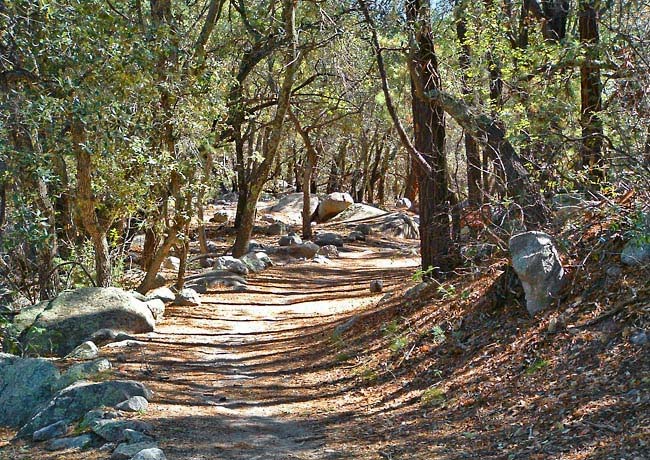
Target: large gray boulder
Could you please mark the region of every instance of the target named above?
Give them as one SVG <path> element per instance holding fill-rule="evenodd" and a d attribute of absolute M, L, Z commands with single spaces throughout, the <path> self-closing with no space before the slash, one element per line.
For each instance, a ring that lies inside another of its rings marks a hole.
<path fill-rule="evenodd" d="M 96 331 L 104 328 L 120 330 L 133 333 L 142 333 L 154 331 L 155 321 L 147 305 L 121 289 L 112 287 L 106 288 L 87 287 L 72 291 L 67 291 L 50 301 L 46 308 L 36 317 L 32 325 L 23 332 L 21 340 L 26 349 L 41 354 L 50 354 L 64 356 L 84 341 Z"/>
<path fill-rule="evenodd" d="M 46 403 L 50 398 L 57 385 L 60 378 L 60 373 L 51 361 L 39 358 L 22 358 L 12 355 L 0 353 L 0 426 L 19 427 L 28 421 L 35 410 Z"/>
<path fill-rule="evenodd" d="M 278 212 L 301 213 L 303 205 L 303 193 L 292 193 L 286 195 L 279 200 L 278 203 L 271 207 L 269 211 Z M 319 202 L 318 197 L 312 196 L 310 199 L 310 212 L 313 213 L 316 209 Z"/>
<path fill-rule="evenodd" d="M 407 214 L 403 213 L 394 213 L 396 214 L 391 214 L 385 217 L 379 228 L 380 232 L 384 233 L 384 234 L 406 239 L 419 239 L 419 226 L 417 222 Z"/>
<path fill-rule="evenodd" d="M 297 244 L 278 248 L 277 254 L 281 255 L 285 255 L 297 258 L 301 258 L 310 259 L 316 255 L 320 248 L 320 246 L 312 242 L 307 241 L 301 244 Z"/>
<path fill-rule="evenodd" d="M 264 252 L 250 252 L 239 259 L 247 267 L 249 271 L 256 273 L 260 272 L 272 265 L 272 262 L 268 255 Z"/>
<path fill-rule="evenodd" d="M 378 208 L 362 203 L 355 203 L 331 219 L 332 222 L 355 222 L 368 219 L 388 214 L 387 212 Z"/>
<path fill-rule="evenodd" d="M 349 193 L 334 192 L 326 196 L 318 205 L 318 218 L 319 222 L 324 222 L 339 214 L 354 204 L 354 200 Z"/>
<path fill-rule="evenodd" d="M 324 246 L 331 245 L 338 247 L 342 247 L 344 245 L 344 241 L 342 236 L 338 234 L 329 232 L 327 233 L 323 233 L 319 234 L 314 237 L 314 243 L 320 246 Z"/>
<path fill-rule="evenodd" d="M 226 270 L 236 274 L 243 275 L 248 275 L 249 271 L 248 267 L 240 260 L 231 256 L 221 256 L 215 259 L 214 268 L 220 270 Z"/>
<path fill-rule="evenodd" d="M 16 436 L 20 438 L 32 435 L 35 431 L 59 421 L 70 423 L 82 419 L 88 411 L 104 406 L 113 406 L 133 396 L 142 396 L 149 400 L 153 397 L 153 393 L 141 383 L 127 380 L 119 381 L 120 380 L 95 383 L 85 382 L 79 382 L 64 389 L 55 394 L 50 401 L 36 412 L 19 431 Z M 35 406 L 29 406 L 30 410 L 34 411 Z"/>
<path fill-rule="evenodd" d="M 563 286 L 564 272 L 559 256 L 550 236 L 542 232 L 530 231 L 513 236 L 509 242 L 509 248 L 512 259 L 512 264 L 515 271 L 522 283 L 525 293 L 527 310 L 532 315 L 549 307 Z"/>

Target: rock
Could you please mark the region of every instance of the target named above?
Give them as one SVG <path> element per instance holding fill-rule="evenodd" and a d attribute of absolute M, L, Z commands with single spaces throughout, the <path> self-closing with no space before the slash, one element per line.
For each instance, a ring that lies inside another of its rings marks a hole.
<path fill-rule="evenodd" d="M 278 245 L 282 247 L 290 246 L 295 245 L 302 244 L 302 240 L 299 236 L 294 234 L 295 235 L 286 235 L 281 237 L 278 242 Z"/>
<path fill-rule="evenodd" d="M 512 265 L 524 288 L 528 313 L 532 315 L 549 307 L 555 297 L 563 286 L 564 271 L 557 252 L 550 237 L 546 233 L 532 231 L 518 234 L 512 237 L 509 242 L 509 248 L 512 259 Z"/>
<path fill-rule="evenodd" d="M 149 448 L 141 451 L 130 460 L 167 460 L 162 450 L 158 448 Z"/>
<path fill-rule="evenodd" d="M 335 258 L 339 257 L 339 253 L 337 247 L 333 245 L 327 245 L 320 247 L 318 251 L 317 250 L 317 255 L 322 256 L 329 258 Z"/>
<path fill-rule="evenodd" d="M 344 243 L 343 242 L 343 238 L 338 234 L 329 232 L 325 233 L 319 234 L 314 237 L 314 243 L 320 246 L 333 245 L 338 247 L 342 247 Z"/>
<path fill-rule="evenodd" d="M 312 262 L 320 264 L 331 264 L 331 260 L 324 256 L 320 255 L 316 255 L 312 260 Z"/>
<path fill-rule="evenodd" d="M 57 390 L 67 387 L 78 381 L 88 379 L 88 378 L 110 370 L 112 367 L 107 358 L 102 358 L 94 361 L 75 364 L 69 368 L 62 374 L 60 379 L 56 386 Z"/>
<path fill-rule="evenodd" d="M 346 238 L 346 240 L 350 242 L 361 241 L 365 241 L 366 238 L 364 233 L 357 231 L 352 231 Z"/>
<path fill-rule="evenodd" d="M 418 225 L 414 219 L 405 213 L 394 213 L 396 214 L 391 214 L 385 217 L 379 228 L 380 232 L 392 236 L 407 239 L 419 239 L 419 230 Z"/>
<path fill-rule="evenodd" d="M 113 342 L 118 342 L 128 340 L 133 340 L 133 337 L 123 332 L 105 328 L 99 330 L 94 332 L 88 339 L 100 347 Z"/>
<path fill-rule="evenodd" d="M 122 330 L 134 333 L 150 332 L 154 330 L 155 321 L 148 307 L 127 292 L 115 287 L 104 288 L 89 287 L 70 291 L 66 291 L 51 301 L 47 309 L 38 316 L 31 327 L 23 335 L 22 340 L 23 346 L 41 354 L 53 354 L 63 357 L 84 341 L 93 333 L 103 328 Z"/>
<path fill-rule="evenodd" d="M 117 448 L 113 452 L 110 458 L 112 460 L 127 460 L 132 458 L 140 452 L 146 449 L 150 449 L 157 448 L 157 444 L 154 442 L 141 442 L 133 444 L 127 443 L 123 443 L 119 444 Z"/>
<path fill-rule="evenodd" d="M 296 258 L 301 258 L 310 259 L 315 256 L 320 248 L 317 244 L 312 243 L 311 241 L 307 241 L 306 243 L 296 244 L 282 248 L 286 254 Z"/>
<path fill-rule="evenodd" d="M 370 282 L 370 292 L 375 293 L 381 293 L 383 290 L 383 281 L 379 280 L 374 280 Z"/>
<path fill-rule="evenodd" d="M 631 343 L 636 344 L 634 345 L 642 346 L 647 345 L 649 340 L 647 335 L 645 331 L 641 331 L 631 336 L 630 339 Z"/>
<path fill-rule="evenodd" d="M 248 275 L 249 271 L 247 265 L 240 260 L 231 256 L 222 256 L 215 259 L 214 269 L 225 270 L 241 275 Z"/>
<path fill-rule="evenodd" d="M 127 429 L 145 433 L 149 433 L 153 431 L 153 427 L 149 424 L 140 420 L 130 419 L 115 419 L 109 420 L 101 419 L 92 423 L 90 427 L 94 433 L 95 433 L 103 439 L 110 442 L 120 442 L 126 440 L 125 430 Z"/>
<path fill-rule="evenodd" d="M 164 286 L 152 290 L 148 292 L 146 296 L 144 297 L 143 301 L 148 301 L 158 299 L 165 303 L 165 304 L 173 302 L 175 299 L 175 295 L 170 288 Z"/>
<path fill-rule="evenodd" d="M 354 231 L 359 232 L 365 236 L 372 234 L 373 230 L 372 226 L 366 223 L 362 223 L 357 225 L 354 229 Z"/>
<path fill-rule="evenodd" d="M 265 252 L 249 252 L 249 253 L 241 257 L 240 261 L 245 264 L 248 269 L 253 272 L 256 273 L 260 272 L 273 265 L 272 261 Z"/>
<path fill-rule="evenodd" d="M 395 203 L 396 208 L 410 209 L 412 205 L 412 204 L 411 200 L 405 197 L 403 197 L 396 200 L 396 205 Z"/>
<path fill-rule="evenodd" d="M 333 334 L 334 338 L 338 338 L 340 337 L 346 332 L 354 326 L 359 319 L 359 315 L 355 315 L 345 322 L 337 326 L 334 330 Z"/>
<path fill-rule="evenodd" d="M 351 222 L 368 219 L 379 216 L 386 215 L 386 211 L 376 208 L 372 206 L 360 203 L 355 203 L 330 220 L 333 222 Z"/>
<path fill-rule="evenodd" d="M 328 195 L 320 202 L 317 209 L 319 222 L 325 222 L 348 208 L 355 203 L 354 201 L 348 193 L 335 192 Z"/>
<path fill-rule="evenodd" d="M 559 330 L 564 328 L 565 326 L 565 322 L 563 317 L 561 316 L 558 316 L 550 318 L 547 330 L 548 333 L 553 334 L 557 333 Z"/>
<path fill-rule="evenodd" d="M 152 399 L 153 393 L 139 382 L 122 380 L 95 383 L 85 382 L 77 383 L 58 392 L 54 396 L 46 405 L 41 407 L 31 419 L 21 428 L 16 436 L 20 438 L 32 435 L 35 431 L 58 421 L 63 421 L 71 423 L 82 418 L 89 410 L 104 406 L 113 406 L 133 396 L 142 396 L 148 399 Z M 36 406 L 29 406 L 33 409 Z"/>
<path fill-rule="evenodd" d="M 248 290 L 248 286 L 244 284 L 236 283 L 237 284 L 233 284 L 232 287 L 233 292 L 244 292 Z"/>
<path fill-rule="evenodd" d="M 119 410 L 130 412 L 142 412 L 147 410 L 149 404 L 146 398 L 139 396 L 134 396 L 116 405 L 115 408 Z"/>
<path fill-rule="evenodd" d="M 173 305 L 182 306 L 199 306 L 201 303 L 199 295 L 194 289 L 188 288 L 183 288 L 180 292 L 176 294 L 176 298 Z"/>
<path fill-rule="evenodd" d="M 210 222 L 220 224 L 228 222 L 229 218 L 228 212 L 224 211 L 217 211 L 209 220 Z"/>
<path fill-rule="evenodd" d="M 180 267 L 180 259 L 176 257 L 172 256 L 168 256 L 170 257 L 165 258 L 162 264 L 162 268 L 167 270 L 174 271 L 178 271 Z"/>
<path fill-rule="evenodd" d="M 260 243 L 255 240 L 251 240 L 249 243 L 248 248 L 248 252 L 250 252 L 265 251 L 266 249 L 264 245 Z"/>
<path fill-rule="evenodd" d="M 203 268 L 208 268 L 213 267 L 215 263 L 215 259 L 207 257 L 204 257 L 199 259 L 199 265 Z"/>
<path fill-rule="evenodd" d="M 68 429 L 68 424 L 63 421 L 59 421 L 45 427 L 35 432 L 32 437 L 33 441 L 40 442 L 63 436 L 65 435 Z"/>
<path fill-rule="evenodd" d="M 166 285 L 167 283 L 167 279 L 161 273 L 157 273 L 152 287 L 155 289 L 156 288 L 162 287 Z"/>
<path fill-rule="evenodd" d="M 30 419 L 36 409 L 48 401 L 55 390 L 61 375 L 52 362 L 38 358 L 22 358 L 12 355 L 0 353 L 0 426 L 15 427 L 20 427 Z M 41 427 L 49 425 L 59 420 L 53 420 Z"/>
<path fill-rule="evenodd" d="M 144 442 L 148 442 L 152 443 L 155 442 L 154 438 L 143 433 L 142 432 L 126 428 L 124 431 L 125 438 L 128 444 L 132 444 Z"/>
<path fill-rule="evenodd" d="M 139 234 L 132 237 L 130 244 L 130 249 L 136 251 L 140 252 L 143 251 L 146 237 L 144 234 Z"/>
<path fill-rule="evenodd" d="M 626 265 L 631 266 L 641 266 L 650 263 L 650 237 L 646 236 L 634 238 L 626 243 L 621 254 L 621 262 Z"/>
<path fill-rule="evenodd" d="M 431 286 L 431 282 L 425 280 L 410 288 L 405 292 L 404 297 L 407 300 L 413 300 L 419 298 L 424 291 L 430 286 Z"/>
<path fill-rule="evenodd" d="M 298 213 L 299 216 L 302 211 L 303 205 L 303 193 L 291 193 L 281 198 L 275 205 L 269 209 L 273 212 L 281 212 Z M 310 213 L 313 213 L 316 209 L 319 203 L 318 197 L 312 196 L 310 198 Z"/>
<path fill-rule="evenodd" d="M 74 449 L 77 450 L 83 449 L 92 445 L 95 439 L 91 434 L 85 434 L 80 436 L 56 439 L 52 441 L 48 444 L 46 448 L 51 451 L 64 450 Z"/>
<path fill-rule="evenodd" d="M 96 358 L 98 356 L 99 352 L 98 348 L 94 342 L 90 341 L 86 341 L 79 345 L 67 355 L 64 357 L 67 359 L 71 359 L 88 360 Z"/>
<path fill-rule="evenodd" d="M 287 225 L 281 222 L 277 222 L 270 225 L 264 229 L 264 233 L 267 235 L 272 236 L 277 236 L 282 235 L 287 233 Z"/>
<path fill-rule="evenodd" d="M 94 409 L 87 412 L 84 416 L 82 420 L 79 424 L 79 429 L 85 430 L 90 428 L 93 423 L 99 420 L 105 419 L 106 420 L 119 418 L 120 414 L 115 411 L 98 409 Z"/>
<path fill-rule="evenodd" d="M 165 304 L 161 299 L 155 298 L 157 299 L 152 299 L 146 302 L 145 303 L 149 309 L 153 316 L 156 321 L 162 320 L 165 310 Z"/>

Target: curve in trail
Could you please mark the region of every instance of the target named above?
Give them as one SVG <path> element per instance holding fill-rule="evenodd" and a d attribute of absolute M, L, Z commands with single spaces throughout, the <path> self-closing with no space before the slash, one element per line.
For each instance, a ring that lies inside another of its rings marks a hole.
<path fill-rule="evenodd" d="M 143 381 L 154 390 L 156 397 L 145 417 L 155 424 L 161 445 L 169 459 L 197 460 L 314 459 L 354 458 L 350 452 L 340 452 L 327 446 L 327 423 L 319 413 L 319 401 L 330 407 L 332 399 L 346 397 L 329 384 L 328 369 L 336 365 L 324 346 L 331 340 L 331 328 L 360 309 L 375 304 L 383 295 L 371 294 L 367 288 L 372 279 L 384 279 L 385 290 L 390 290 L 405 273 L 411 273 L 417 264 L 416 259 L 365 251 L 361 256 L 338 259 L 327 265 L 305 263 L 275 267 L 250 279 L 248 292 L 212 291 L 203 296 L 200 307 L 170 307 L 156 332 L 146 336 L 147 345 L 137 350 L 113 350 L 119 376 Z"/>

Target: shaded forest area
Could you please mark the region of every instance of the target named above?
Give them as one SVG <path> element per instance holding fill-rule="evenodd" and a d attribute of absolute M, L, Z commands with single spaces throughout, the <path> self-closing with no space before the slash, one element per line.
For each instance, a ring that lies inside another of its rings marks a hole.
<path fill-rule="evenodd" d="M 319 332 L 286 336 L 279 342 L 306 382 L 335 394 L 320 407 L 315 392 L 299 402 L 302 410 L 328 414 L 331 444 L 360 458 L 421 458 L 436 443 L 442 458 L 641 458 L 650 453 L 649 393 L 650 155 L 650 2 L 643 0 L 440 0 L 38 0 L 0 1 L 0 336 L 4 352 L 33 356 L 44 334 L 35 321 L 15 335 L 16 326 L 33 305 L 45 305 L 36 318 L 88 287 L 123 289 L 144 302 L 153 289 L 169 284 L 169 298 L 140 333 L 171 327 L 170 321 L 199 330 L 191 307 L 201 306 L 199 296 L 234 313 L 231 294 L 258 306 L 277 295 L 274 277 L 297 277 L 286 291 L 333 321 L 294 323 Z M 325 300 L 350 299 L 349 310 L 326 309 L 306 291 L 328 282 L 345 283 L 349 268 L 349 288 Z M 251 276 L 251 293 L 245 280 L 228 278 L 227 293 L 209 282 L 179 303 L 185 288 L 195 288 L 208 269 Z M 125 360 L 119 376 L 152 384 Z M 304 287 L 291 263 L 323 263 L 323 269 L 305 269 Z M 440 433 L 429 434 L 431 413 L 448 423 Z M 74 347 L 49 345 L 53 355 L 66 356 Z M 399 234 L 386 234 L 387 219 L 398 219 Z M 254 355 L 263 351 L 248 342 L 241 347 Z M 260 369 L 276 365 L 259 354 Z M 174 347 L 156 336 L 148 343 Z M 288 208 L 297 219 L 282 222 Z M 372 307 L 356 298 L 371 295 Z M 347 217 L 331 218 L 350 207 Z"/>

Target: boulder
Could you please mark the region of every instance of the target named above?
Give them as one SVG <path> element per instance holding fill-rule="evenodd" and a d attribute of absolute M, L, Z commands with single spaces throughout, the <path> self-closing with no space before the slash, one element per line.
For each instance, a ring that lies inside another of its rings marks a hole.
<path fill-rule="evenodd" d="M 250 240 L 248 247 L 248 252 L 265 251 L 266 249 L 264 245 L 254 240 Z"/>
<path fill-rule="evenodd" d="M 361 241 L 365 241 L 366 237 L 364 233 L 357 231 L 352 231 L 346 238 L 347 241 L 352 242 Z"/>
<path fill-rule="evenodd" d="M 302 240 L 298 235 L 292 234 L 294 235 L 286 235 L 281 237 L 278 242 L 278 245 L 282 247 L 295 245 L 302 244 Z"/>
<path fill-rule="evenodd" d="M 385 211 L 369 205 L 361 203 L 355 203 L 331 219 L 330 220 L 334 222 L 353 222 L 372 218 L 388 214 Z"/>
<path fill-rule="evenodd" d="M 245 263 L 238 259 L 231 256 L 222 256 L 215 259 L 214 268 L 220 270 L 226 270 L 236 274 L 242 275 L 246 276 L 249 272 L 249 270 Z"/>
<path fill-rule="evenodd" d="M 70 291 L 65 291 L 50 302 L 46 309 L 42 311 L 22 337 L 23 346 L 40 354 L 50 354 L 64 356 L 84 341 L 95 332 L 103 328 L 124 330 L 135 334 L 154 331 L 155 320 L 146 304 L 136 299 L 127 292 L 115 287 L 104 288 L 88 287 Z"/>
<path fill-rule="evenodd" d="M 82 420 L 79 424 L 79 429 L 84 430 L 89 429 L 91 425 L 95 422 L 99 420 L 106 419 L 115 419 L 120 417 L 119 413 L 115 411 L 99 409 L 94 409 L 87 412 L 84 416 Z"/>
<path fill-rule="evenodd" d="M 260 272 L 272 265 L 272 261 L 265 252 L 250 252 L 239 259 L 243 262 L 249 270 L 255 273 Z"/>
<path fill-rule="evenodd" d="M 143 442 L 155 442 L 154 438 L 139 431 L 134 430 L 126 428 L 123 432 L 125 436 L 127 443 L 132 444 Z"/>
<path fill-rule="evenodd" d="M 85 341 L 74 349 L 69 354 L 65 356 L 66 359 L 89 360 L 97 357 L 99 353 L 98 347 L 96 345 L 93 341 Z"/>
<path fill-rule="evenodd" d="M 303 206 L 303 193 L 292 193 L 286 195 L 279 200 L 278 203 L 271 207 L 269 211 L 276 212 L 283 212 L 296 213 L 301 214 Z M 315 195 L 310 198 L 310 213 L 314 212 L 318 206 L 320 200 Z"/>
<path fill-rule="evenodd" d="M 405 209 L 410 209 L 412 205 L 412 204 L 411 200 L 405 197 L 404 197 L 397 199 L 395 204 L 396 208 Z"/>
<path fill-rule="evenodd" d="M 161 299 L 155 298 L 157 299 L 152 299 L 146 302 L 145 303 L 149 309 L 153 316 L 156 321 L 162 320 L 165 310 L 165 304 Z"/>
<path fill-rule="evenodd" d="M 142 396 L 149 400 L 153 395 L 151 391 L 139 382 L 124 380 L 116 380 L 96 383 L 80 382 L 70 386 L 56 393 L 46 405 L 42 406 L 36 412 L 18 432 L 17 437 L 22 438 L 32 435 L 35 431 L 59 421 L 71 423 L 80 419 L 89 411 L 104 406 L 113 406 L 133 396 Z M 28 406 L 31 412 L 36 406 Z"/>
<path fill-rule="evenodd" d="M 166 258 L 165 258 L 162 264 L 162 268 L 166 270 L 174 271 L 178 271 L 180 267 L 180 260 L 178 257 L 170 256 Z"/>
<path fill-rule="evenodd" d="M 167 287 L 163 286 L 149 291 L 146 295 L 142 300 L 146 302 L 151 300 L 158 299 L 164 302 L 165 304 L 173 302 L 175 299 L 175 294 Z"/>
<path fill-rule="evenodd" d="M 380 225 L 379 229 L 383 234 L 406 239 L 419 239 L 419 230 L 417 222 L 407 214 L 403 213 L 394 213 L 385 217 Z"/>
<path fill-rule="evenodd" d="M 34 411 L 48 401 L 56 387 L 60 378 L 60 373 L 51 361 L 39 358 L 22 358 L 12 355 L 0 353 L 0 426 L 15 427 L 20 427 L 30 419 Z M 51 424 L 59 420 L 52 420 L 51 422 L 43 425 L 40 428 Z"/>
<path fill-rule="evenodd" d="M 263 229 L 263 233 L 270 236 L 277 236 L 282 235 L 287 233 L 288 230 L 287 225 L 281 222 L 276 222 L 268 226 Z"/>
<path fill-rule="evenodd" d="M 115 406 L 116 409 L 128 412 L 139 412 L 146 411 L 149 404 L 146 398 L 139 396 L 134 396 L 120 403 Z"/>
<path fill-rule="evenodd" d="M 513 236 L 509 242 L 509 248 L 512 259 L 512 265 L 524 288 L 528 313 L 532 315 L 550 306 L 553 300 L 562 288 L 564 277 L 564 270 L 560 261 L 559 256 L 550 236 L 542 232 L 530 231 Z"/>
<path fill-rule="evenodd" d="M 642 266 L 650 263 L 650 236 L 643 236 L 641 237 L 634 238 L 627 242 L 622 251 L 621 256 L 621 262 L 626 265 L 631 266 Z"/>
<path fill-rule="evenodd" d="M 197 291 L 191 288 L 185 288 L 176 294 L 174 305 L 181 306 L 198 306 L 201 304 L 200 297 Z"/>
<path fill-rule="evenodd" d="M 344 243 L 341 235 L 334 233 L 329 232 L 327 233 L 323 233 L 319 234 L 314 237 L 314 243 L 320 246 L 333 245 L 338 247 L 342 247 Z"/>
<path fill-rule="evenodd" d="M 317 255 L 323 256 L 332 259 L 330 258 L 335 258 L 339 257 L 339 255 L 337 247 L 333 245 L 327 245 L 320 247 L 320 248 L 317 253 Z"/>
<path fill-rule="evenodd" d="M 351 196 L 347 193 L 335 192 L 328 195 L 319 203 L 317 211 L 318 211 L 318 218 L 319 222 L 324 222 L 339 214 L 355 203 Z"/>

